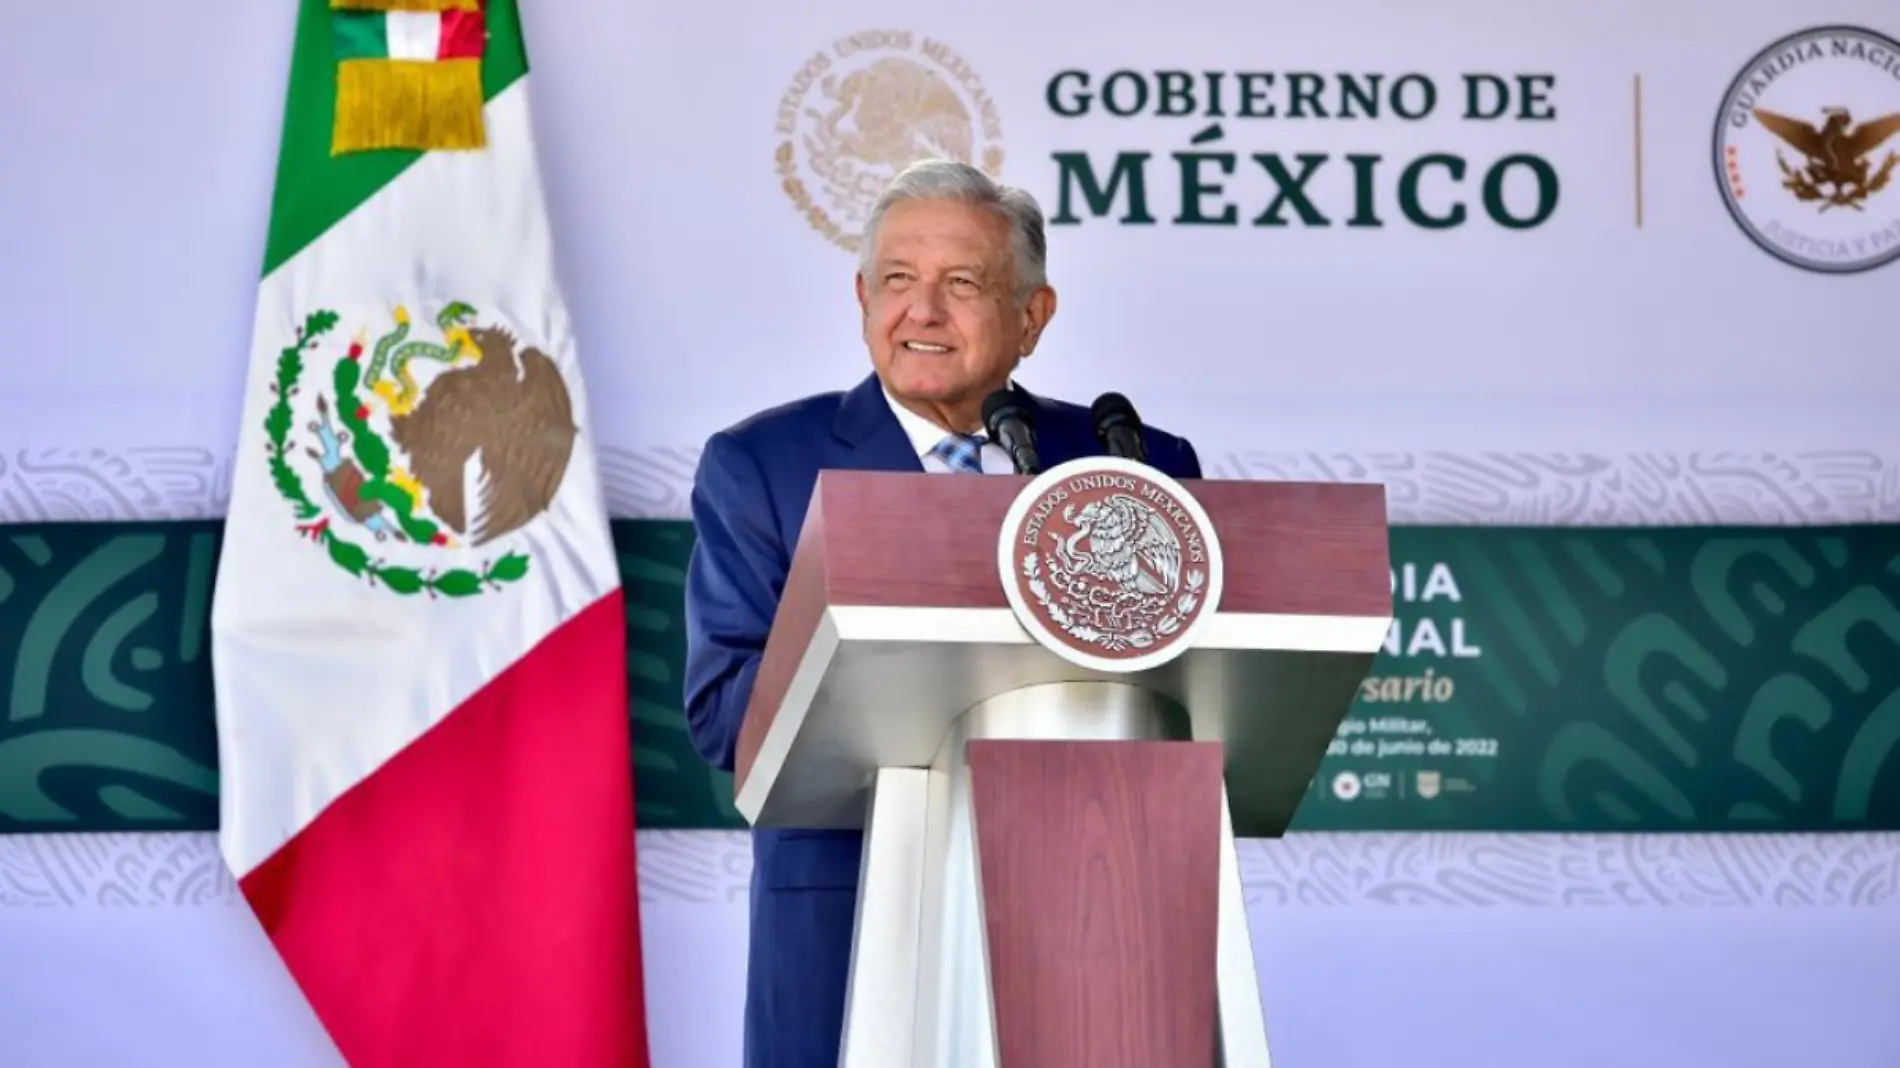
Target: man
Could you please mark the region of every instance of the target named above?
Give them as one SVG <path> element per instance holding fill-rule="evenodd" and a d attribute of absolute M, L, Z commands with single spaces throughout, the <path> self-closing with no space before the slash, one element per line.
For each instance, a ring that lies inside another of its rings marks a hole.
<path fill-rule="evenodd" d="M 714 766 L 731 771 L 739 728 L 820 469 L 1012 474 L 1006 452 L 983 438 L 981 406 L 1034 351 L 1056 308 L 1056 295 L 1045 279 L 1046 243 L 1042 213 L 1029 193 L 996 185 L 977 168 L 927 160 L 900 173 L 877 203 L 864 231 L 856 291 L 874 372 L 849 391 L 817 395 L 755 415 L 707 441 L 691 499 L 698 540 L 688 569 L 685 713 L 695 747 Z M 746 1068 L 836 1068 L 862 848 L 858 832 L 755 830 L 745 1043 Z M 1101 452 L 1086 408 L 1024 394 L 1035 408 L 1038 450 L 1045 467 Z M 1200 478 L 1198 459 L 1187 441 L 1150 428 L 1144 437 L 1150 464 L 1177 478 Z"/>

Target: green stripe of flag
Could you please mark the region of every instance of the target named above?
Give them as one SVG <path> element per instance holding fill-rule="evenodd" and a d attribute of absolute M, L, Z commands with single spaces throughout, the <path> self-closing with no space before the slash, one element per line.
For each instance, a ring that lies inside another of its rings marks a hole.
<path fill-rule="evenodd" d="M 328 0 L 301 0 L 263 269 L 269 275 L 403 172 L 422 153 L 392 150 L 331 157 L 330 150 L 335 108 L 337 51 L 332 31 L 334 12 Z M 527 73 L 528 65 L 520 29 L 517 0 L 487 0 L 488 47 L 482 61 L 484 99 L 492 99 Z"/>
<path fill-rule="evenodd" d="M 383 11 L 342 10 L 332 14 L 333 56 L 336 61 L 387 58 L 389 54 L 387 30 L 388 16 Z"/>

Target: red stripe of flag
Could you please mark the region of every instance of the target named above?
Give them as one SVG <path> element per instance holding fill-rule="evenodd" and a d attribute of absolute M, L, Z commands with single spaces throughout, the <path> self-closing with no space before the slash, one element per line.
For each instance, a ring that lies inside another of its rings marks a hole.
<path fill-rule="evenodd" d="M 439 723 L 346 793 L 239 884 L 261 923 L 351 1068 L 647 1068 L 624 658 L 624 594 L 616 590 L 570 619 Z"/>
<path fill-rule="evenodd" d="M 440 33 L 437 58 L 441 60 L 481 58 L 485 48 L 486 32 L 484 12 L 480 10 L 458 10 L 442 11 L 440 18 Z"/>

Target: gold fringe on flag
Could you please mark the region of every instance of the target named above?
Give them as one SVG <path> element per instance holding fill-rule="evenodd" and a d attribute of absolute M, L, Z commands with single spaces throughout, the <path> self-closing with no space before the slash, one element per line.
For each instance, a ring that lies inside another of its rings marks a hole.
<path fill-rule="evenodd" d="M 331 0 L 330 6 L 334 9 L 345 10 L 419 11 L 479 10 L 480 0 Z"/>
<path fill-rule="evenodd" d="M 479 59 L 433 61 L 354 59 L 339 63 L 332 155 L 385 149 L 428 150 L 477 149 L 485 146 L 484 101 Z"/>

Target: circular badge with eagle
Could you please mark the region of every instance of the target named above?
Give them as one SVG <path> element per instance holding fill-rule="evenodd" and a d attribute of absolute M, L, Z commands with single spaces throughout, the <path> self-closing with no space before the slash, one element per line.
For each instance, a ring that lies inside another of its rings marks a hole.
<path fill-rule="evenodd" d="M 1202 508 L 1181 484 L 1150 466 L 1119 458 L 1091 457 L 1059 465 L 1034 478 L 1015 499 L 1003 522 L 997 560 L 1007 597 L 1019 621 L 1039 643 L 1078 666 L 1100 671 L 1135 672 L 1157 667 L 1184 653 L 1217 609 L 1222 587 L 1222 556 L 1215 530 Z"/>
<path fill-rule="evenodd" d="M 1714 161 L 1717 182 L 1729 212 L 1755 245 L 1789 265 L 1819 273 L 1846 274 L 1866 271 L 1900 260 L 1900 42 L 1872 30 L 1849 26 L 1825 26 L 1804 30 L 1775 42 L 1749 61 L 1728 88 L 1715 124 Z"/>
<path fill-rule="evenodd" d="M 329 308 L 311 312 L 278 358 L 265 430 L 270 475 L 299 534 L 322 548 L 331 563 L 356 579 L 396 594 L 465 597 L 503 588 L 527 575 L 530 559 L 509 537 L 546 511 L 564 479 L 578 433 L 569 390 L 556 361 L 465 302 L 451 301 L 434 308 L 391 307 L 345 315 Z"/>

